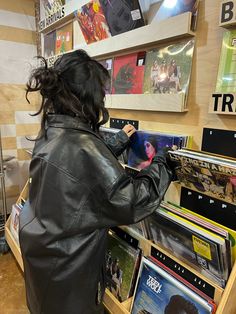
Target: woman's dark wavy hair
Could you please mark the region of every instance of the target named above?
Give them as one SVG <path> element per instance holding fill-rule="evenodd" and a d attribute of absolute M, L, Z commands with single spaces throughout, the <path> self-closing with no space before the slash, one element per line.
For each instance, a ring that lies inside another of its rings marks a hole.
<path fill-rule="evenodd" d="M 26 87 L 26 98 L 29 103 L 28 94 L 31 92 L 39 91 L 42 97 L 41 105 L 39 109 L 34 115 L 42 114 L 40 137 L 46 136 L 45 126 L 47 119 L 47 115 L 51 113 L 71 116 L 76 117 L 89 124 L 92 129 L 97 132 L 100 126 L 108 121 L 109 117 L 108 111 L 104 104 L 105 90 L 109 81 L 109 73 L 100 63 L 88 56 L 86 52 L 82 50 L 78 50 L 62 55 L 54 64 L 54 66 L 49 68 L 44 57 L 37 57 L 41 60 L 43 65 L 32 72 Z"/>

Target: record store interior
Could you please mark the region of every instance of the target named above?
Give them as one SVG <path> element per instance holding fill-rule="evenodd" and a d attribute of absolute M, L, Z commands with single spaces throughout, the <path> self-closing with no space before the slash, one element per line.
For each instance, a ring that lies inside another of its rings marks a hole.
<path fill-rule="evenodd" d="M 236 314 L 236 23 L 236 0 L 0 0 L 0 314 Z"/>

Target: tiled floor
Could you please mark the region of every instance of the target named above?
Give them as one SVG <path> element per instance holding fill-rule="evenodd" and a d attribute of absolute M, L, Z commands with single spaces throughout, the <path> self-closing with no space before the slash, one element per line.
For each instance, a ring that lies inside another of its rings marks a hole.
<path fill-rule="evenodd" d="M 14 258 L 10 252 L 6 254 L 0 255 L 0 314 L 29 314 L 29 310 L 28 312 L 25 299 L 25 291 L 23 275 Z"/>

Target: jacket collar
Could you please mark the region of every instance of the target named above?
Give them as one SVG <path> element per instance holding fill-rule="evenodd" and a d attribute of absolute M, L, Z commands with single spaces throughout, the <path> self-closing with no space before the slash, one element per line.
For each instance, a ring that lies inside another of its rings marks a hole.
<path fill-rule="evenodd" d="M 92 130 L 90 126 L 86 123 L 82 121 L 77 117 L 73 117 L 68 115 L 50 114 L 49 113 L 47 117 L 46 128 L 51 127 L 69 129 L 75 129 L 80 130 L 91 133 L 96 136 L 100 138 L 100 136 Z"/>

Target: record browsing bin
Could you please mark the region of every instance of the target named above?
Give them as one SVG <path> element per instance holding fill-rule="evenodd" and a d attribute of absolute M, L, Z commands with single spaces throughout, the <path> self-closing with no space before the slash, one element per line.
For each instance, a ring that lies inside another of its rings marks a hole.
<path fill-rule="evenodd" d="M 142 236 L 127 226 L 123 226 L 120 228 L 139 241 L 139 245 L 143 252 L 143 256 L 151 256 L 153 250 L 160 253 L 160 258 L 169 258 L 177 263 L 176 264 L 180 269 L 184 269 L 192 274 L 195 274 L 201 283 L 205 282 L 208 286 L 213 287 L 213 298 L 218 307 L 217 308 L 216 314 L 235 314 L 235 307 L 233 299 L 236 292 L 236 262 L 234 265 L 227 283 L 225 289 L 220 287 L 185 263 L 181 261 L 176 257 L 159 246 L 153 243 Z M 110 313 L 119 314 L 129 314 L 133 300 L 133 297 L 131 297 L 126 300 L 120 303 L 117 298 L 107 289 L 106 289 L 104 297 L 104 304 L 106 308 Z M 10 231 L 10 227 L 11 215 L 7 221 L 5 233 L 7 242 L 11 249 L 22 271 L 23 271 L 23 263 L 19 246 Z M 19 204 L 23 200 L 27 199 L 29 183 L 29 180 L 28 180 L 19 197 L 17 201 Z"/>

